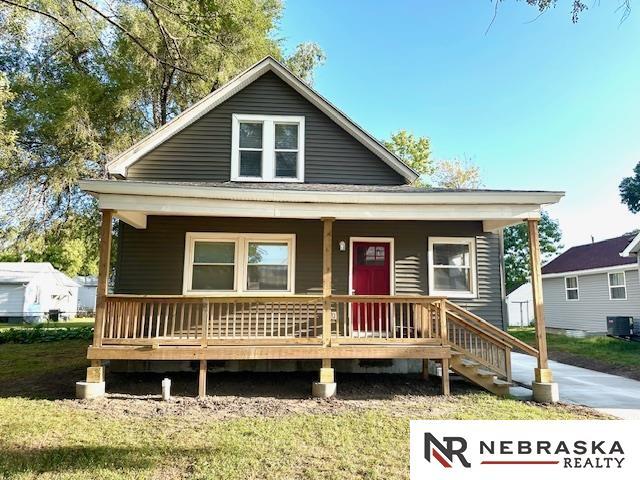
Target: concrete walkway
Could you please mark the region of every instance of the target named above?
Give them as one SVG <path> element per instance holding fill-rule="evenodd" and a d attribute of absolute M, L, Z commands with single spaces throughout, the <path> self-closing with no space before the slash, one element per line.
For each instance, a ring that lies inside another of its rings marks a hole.
<path fill-rule="evenodd" d="M 559 392 L 561 401 L 583 405 L 620 418 L 640 420 L 640 381 L 625 378 L 552 361 L 549 361 L 550 367 L 553 372 L 554 379 L 559 385 Z M 512 375 L 513 381 L 530 386 L 533 378 L 536 361 L 532 356 L 516 353 L 512 353 Z"/>

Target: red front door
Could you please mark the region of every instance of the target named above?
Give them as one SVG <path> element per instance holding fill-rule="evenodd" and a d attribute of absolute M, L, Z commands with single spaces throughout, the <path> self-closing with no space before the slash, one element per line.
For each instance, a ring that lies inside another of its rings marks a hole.
<path fill-rule="evenodd" d="M 390 243 L 386 242 L 353 242 L 352 256 L 352 295 L 387 295 L 391 294 L 390 283 Z M 352 304 L 352 315 L 353 331 L 357 334 L 379 331 L 384 329 L 383 321 L 387 316 L 386 305 L 369 302 Z"/>

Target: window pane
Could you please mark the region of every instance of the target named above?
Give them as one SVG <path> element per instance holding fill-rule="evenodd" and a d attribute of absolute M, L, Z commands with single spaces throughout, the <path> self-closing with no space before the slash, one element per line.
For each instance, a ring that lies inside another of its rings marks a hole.
<path fill-rule="evenodd" d="M 288 265 L 249 265 L 247 268 L 247 290 L 287 290 L 288 269 Z"/>
<path fill-rule="evenodd" d="M 194 263 L 226 263 L 233 264 L 235 257 L 235 244 L 232 242 L 195 242 L 194 257 Z"/>
<path fill-rule="evenodd" d="M 282 265 L 286 266 L 288 263 L 288 259 L 289 249 L 288 244 L 284 243 L 249 242 L 248 247 L 248 263 L 252 265 Z"/>
<path fill-rule="evenodd" d="M 567 290 L 567 299 L 572 300 L 578 300 L 578 290 L 574 289 L 569 289 L 571 290 Z"/>
<path fill-rule="evenodd" d="M 624 274 L 622 273 L 611 273 L 613 274 L 609 274 L 610 284 L 612 286 L 623 286 L 624 284 Z"/>
<path fill-rule="evenodd" d="M 276 152 L 276 177 L 288 177 L 293 178 L 297 177 L 297 152 Z"/>
<path fill-rule="evenodd" d="M 611 298 L 614 299 L 622 299 L 626 298 L 626 288 L 624 287 L 612 287 L 611 290 Z"/>
<path fill-rule="evenodd" d="M 262 123 L 249 123 L 243 122 L 240 123 L 239 140 L 239 144 L 240 148 L 253 148 L 262 149 Z"/>
<path fill-rule="evenodd" d="M 356 246 L 356 263 L 359 265 L 385 265 L 385 246 Z"/>
<path fill-rule="evenodd" d="M 463 268 L 436 268 L 434 270 L 434 285 L 436 290 L 454 291 L 467 292 L 471 291 L 470 280 L 470 273 L 469 269 Z"/>
<path fill-rule="evenodd" d="M 434 261 L 434 265 L 468 266 L 470 264 L 469 259 L 469 245 L 465 244 L 434 244 L 433 247 Z"/>
<path fill-rule="evenodd" d="M 275 149 L 298 149 L 298 124 L 275 124 Z"/>
<path fill-rule="evenodd" d="M 234 265 L 193 265 L 192 290 L 233 290 L 234 286 Z"/>
<path fill-rule="evenodd" d="M 569 277 L 565 278 L 566 287 L 569 288 L 577 288 L 577 277 Z"/>
<path fill-rule="evenodd" d="M 245 177 L 262 177 L 262 151 L 240 151 L 240 176 Z"/>

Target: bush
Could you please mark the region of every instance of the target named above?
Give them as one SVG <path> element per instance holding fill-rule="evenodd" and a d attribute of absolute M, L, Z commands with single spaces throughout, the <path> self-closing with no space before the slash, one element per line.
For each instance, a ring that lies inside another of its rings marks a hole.
<path fill-rule="evenodd" d="M 73 339 L 82 339 L 91 340 L 93 337 L 93 327 L 59 328 L 43 328 L 40 326 L 27 329 L 18 329 L 12 328 L 5 330 L 0 330 L 0 344 L 9 343 L 16 343 L 25 344 L 50 342 Z"/>

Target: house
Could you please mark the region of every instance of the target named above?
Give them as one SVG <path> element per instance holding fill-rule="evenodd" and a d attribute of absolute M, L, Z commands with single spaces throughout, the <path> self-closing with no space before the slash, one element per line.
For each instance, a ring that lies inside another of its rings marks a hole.
<path fill-rule="evenodd" d="M 94 315 L 96 302 L 97 280 L 97 276 L 78 276 L 73 279 L 74 281 L 79 284 L 78 297 L 78 312 L 80 312 L 84 315 Z"/>
<path fill-rule="evenodd" d="M 61 318 L 66 319 L 75 317 L 77 310 L 78 284 L 61 272 L 55 269 L 50 263 L 10 262 L 0 262 L 0 321 L 5 321 L 11 323 L 37 323 L 47 320 L 50 310 L 58 310 Z"/>
<path fill-rule="evenodd" d="M 547 326 L 552 329 L 568 333 L 606 334 L 607 330 L 607 316 L 637 316 L 640 311 L 640 289 L 637 260 L 631 253 L 626 251 L 634 238 L 632 234 L 570 248 L 542 268 L 543 288 L 545 303 L 544 307 Z"/>
<path fill-rule="evenodd" d="M 79 186 L 97 199 L 102 215 L 100 271 L 98 280 L 96 337 L 87 354 L 92 363 L 85 382 L 78 383 L 79 395 L 100 395 L 104 384 L 101 363 L 106 360 L 199 360 L 199 395 L 206 395 L 207 362 L 250 360 L 316 360 L 321 369 L 313 394 L 330 395 L 335 391 L 334 364 L 342 360 L 411 359 L 441 363 L 443 392 L 449 392 L 449 368 L 492 391 L 505 394 L 510 383 L 510 350 L 515 347 L 538 358 L 537 378 L 540 390 L 553 388 L 545 350 L 530 347 L 504 332 L 501 228 L 528 221 L 534 254 L 539 251 L 537 227 L 541 206 L 558 202 L 563 193 L 539 191 L 429 189 L 410 186 L 419 175 L 348 117 L 270 56 L 247 70 L 108 163 L 109 180 L 83 180 Z M 107 295 L 112 216 L 118 220 L 118 242 L 114 294 Z"/>
<path fill-rule="evenodd" d="M 535 319 L 533 303 L 532 283 L 528 282 L 519 286 L 506 296 L 506 301 L 508 317 L 508 325 L 511 327 L 525 327 L 531 325 Z"/>

